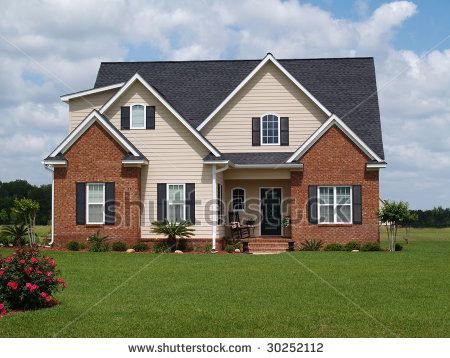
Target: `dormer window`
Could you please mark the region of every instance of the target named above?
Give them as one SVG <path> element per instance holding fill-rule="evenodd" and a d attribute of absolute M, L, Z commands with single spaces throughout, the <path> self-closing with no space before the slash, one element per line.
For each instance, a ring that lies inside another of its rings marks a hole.
<path fill-rule="evenodd" d="M 144 129 L 146 128 L 145 124 L 146 112 L 145 114 L 146 108 L 144 105 L 138 104 L 137 104 L 130 106 L 131 108 L 130 129 Z"/>
<path fill-rule="evenodd" d="M 280 145 L 280 121 L 278 116 L 274 114 L 267 114 L 261 117 L 261 145 Z"/>

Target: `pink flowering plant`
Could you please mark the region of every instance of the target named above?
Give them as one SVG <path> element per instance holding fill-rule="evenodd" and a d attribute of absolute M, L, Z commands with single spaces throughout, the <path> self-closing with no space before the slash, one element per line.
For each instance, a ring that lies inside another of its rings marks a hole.
<path fill-rule="evenodd" d="M 11 255 L 3 259 L 0 256 L 0 316 L 5 315 L 8 309 L 18 310 L 23 309 L 35 309 L 54 306 L 59 302 L 53 297 L 56 292 L 60 291 L 66 287 L 65 281 L 58 277 L 60 272 L 56 269 L 57 264 L 54 259 L 41 255 L 37 249 L 29 248 L 21 248 Z"/>

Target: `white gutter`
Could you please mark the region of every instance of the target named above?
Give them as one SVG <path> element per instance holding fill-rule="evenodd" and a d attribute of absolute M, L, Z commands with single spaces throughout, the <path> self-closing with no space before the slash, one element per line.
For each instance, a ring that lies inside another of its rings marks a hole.
<path fill-rule="evenodd" d="M 212 165 L 212 198 L 213 202 L 212 215 L 212 252 L 216 251 L 216 247 L 217 227 L 217 208 L 216 204 L 217 198 L 217 186 L 216 165 Z"/>
<path fill-rule="evenodd" d="M 54 241 L 54 169 L 51 169 L 51 166 L 45 165 L 44 167 L 48 170 L 52 172 L 52 189 L 51 208 L 51 239 L 48 245 L 48 247 L 51 247 L 53 245 Z"/>

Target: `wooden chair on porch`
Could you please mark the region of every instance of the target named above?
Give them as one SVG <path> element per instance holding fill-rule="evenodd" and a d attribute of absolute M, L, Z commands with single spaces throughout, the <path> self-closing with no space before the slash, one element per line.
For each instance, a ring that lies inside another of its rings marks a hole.
<path fill-rule="evenodd" d="M 250 237 L 250 227 L 246 225 L 243 225 L 240 221 L 239 212 L 237 211 L 230 211 L 228 216 L 229 220 L 229 224 L 231 236 L 232 240 L 238 240 Z"/>

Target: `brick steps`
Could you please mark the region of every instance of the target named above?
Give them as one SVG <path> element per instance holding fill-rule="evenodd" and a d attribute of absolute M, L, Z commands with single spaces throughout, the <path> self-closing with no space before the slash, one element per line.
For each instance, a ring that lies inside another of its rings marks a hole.
<path fill-rule="evenodd" d="M 261 252 L 273 253 L 286 252 L 288 249 L 288 243 L 289 239 L 285 239 L 279 238 L 281 239 L 249 239 L 249 252 L 252 253 L 263 253 Z"/>

